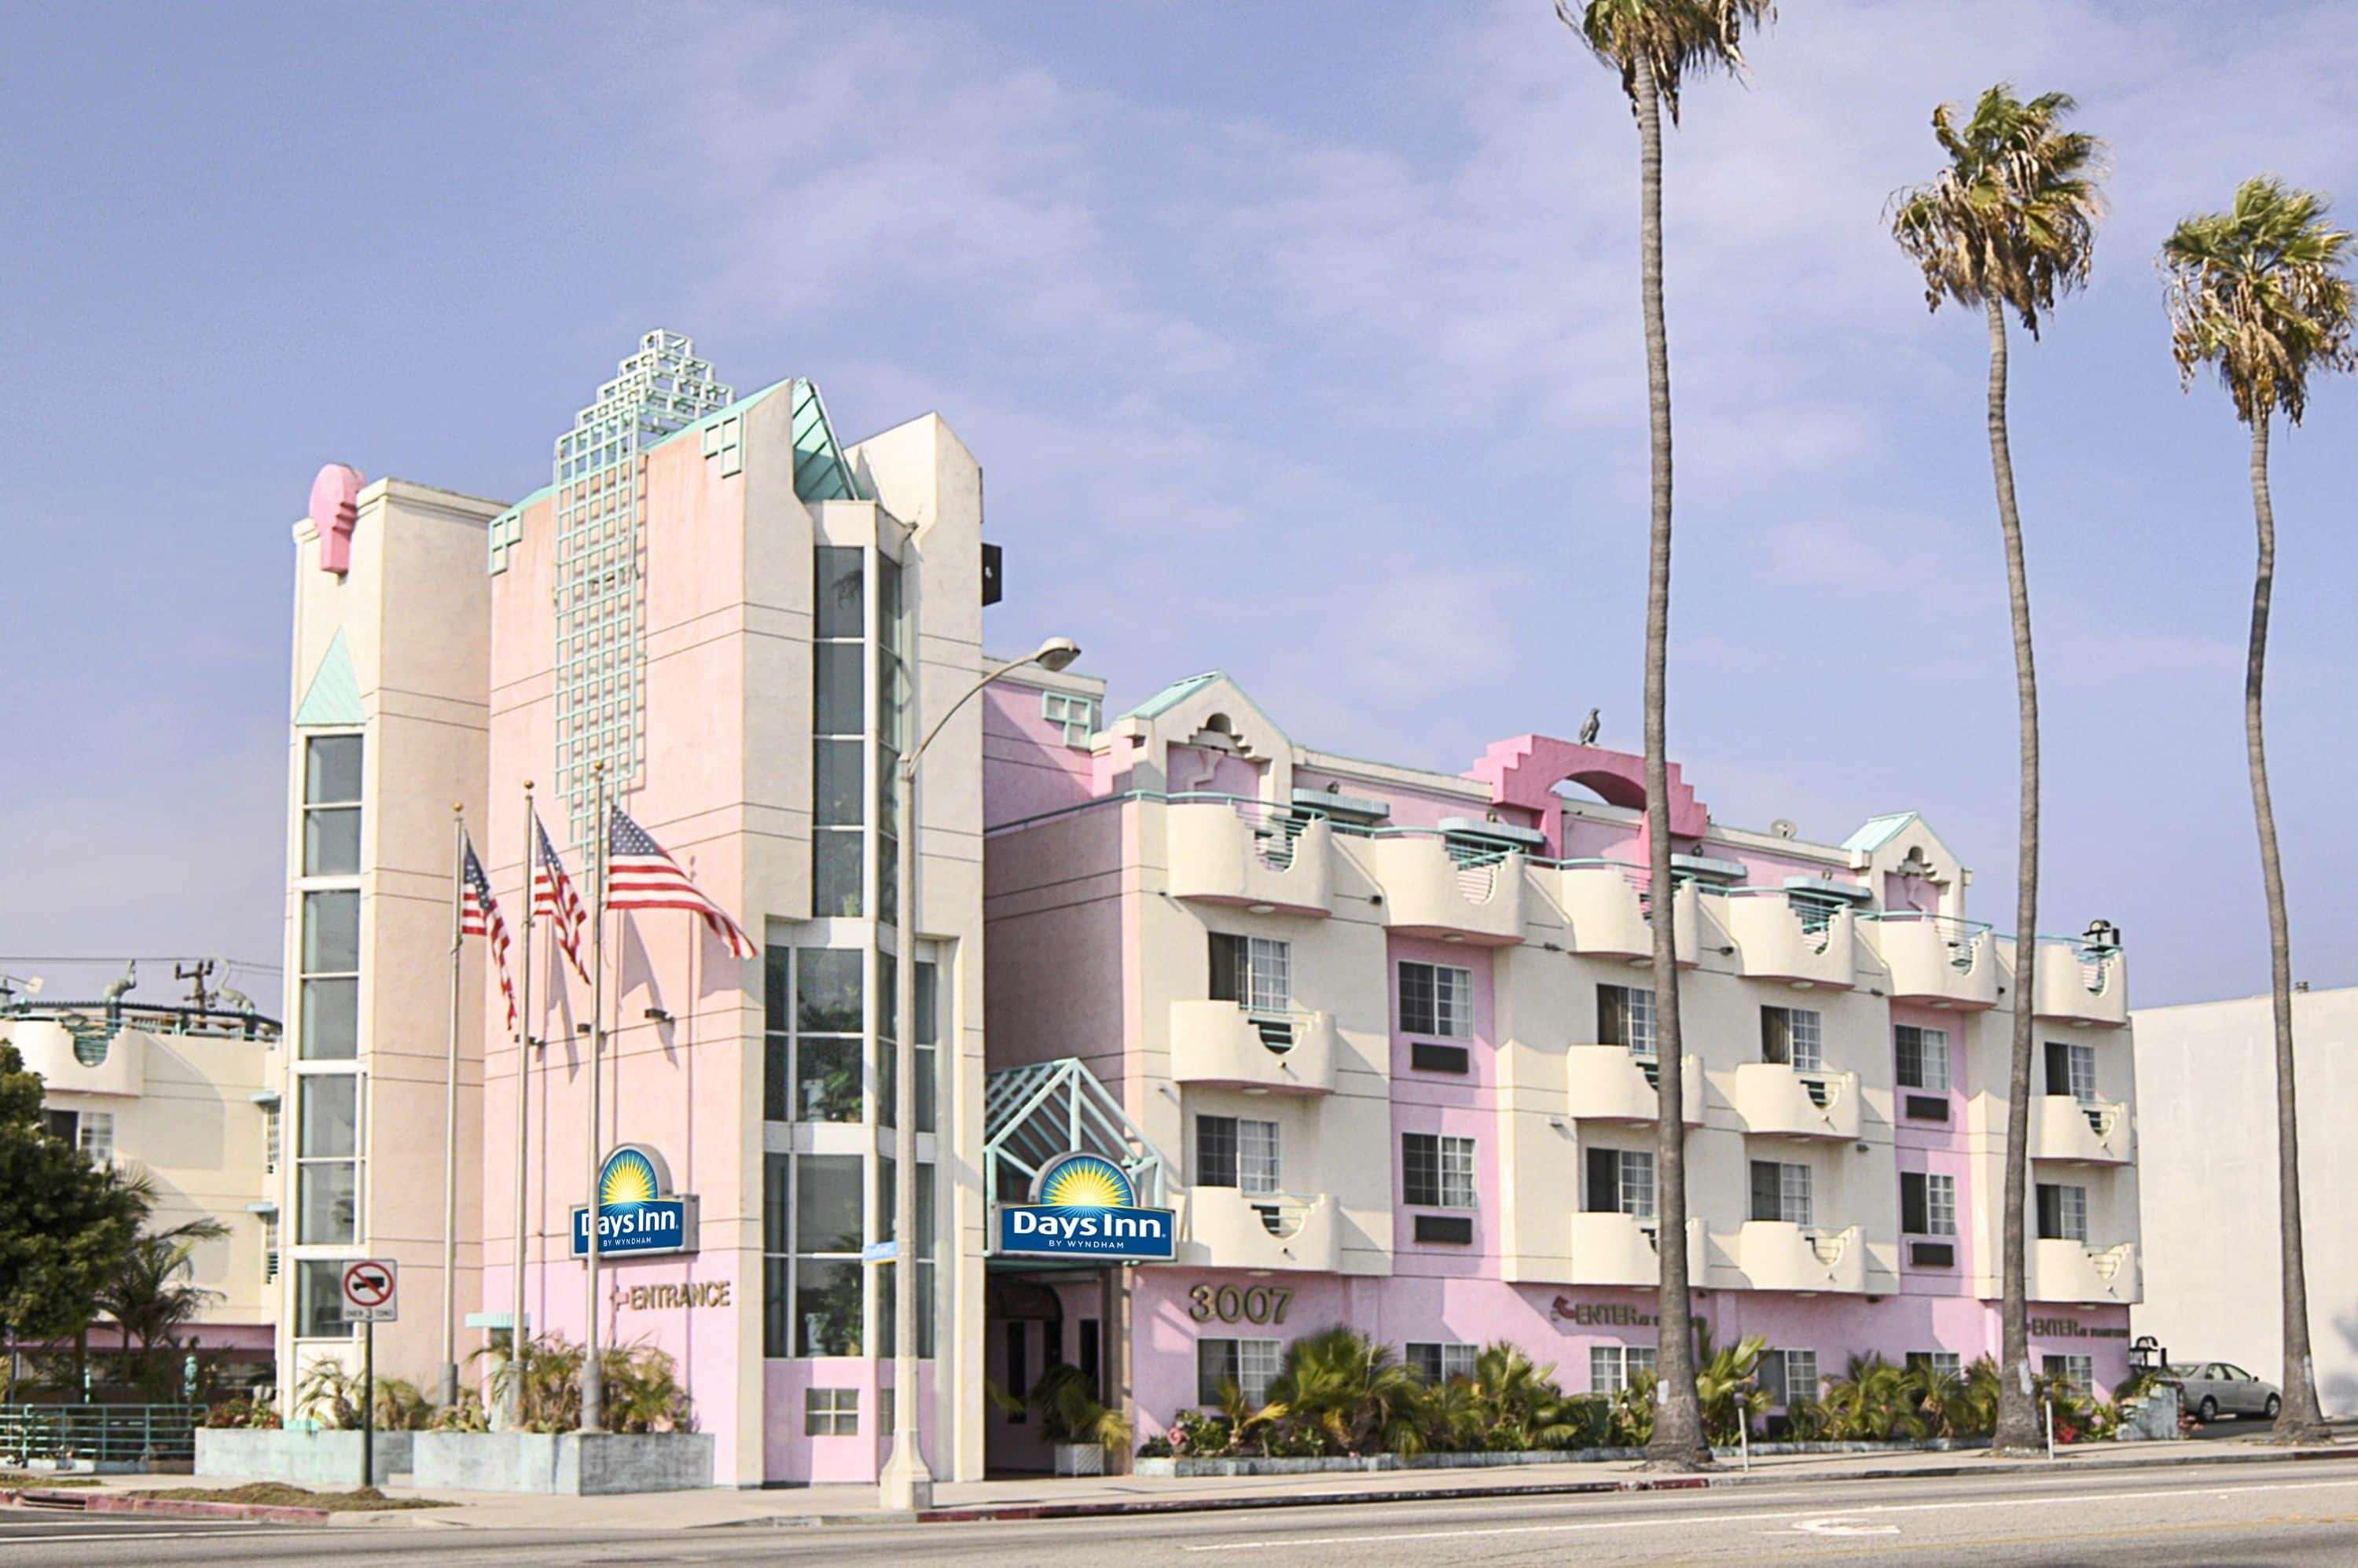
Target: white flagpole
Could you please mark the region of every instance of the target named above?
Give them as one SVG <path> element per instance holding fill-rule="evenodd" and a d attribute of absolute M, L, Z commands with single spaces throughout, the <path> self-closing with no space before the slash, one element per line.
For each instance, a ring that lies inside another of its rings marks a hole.
<path fill-rule="evenodd" d="M 527 1206 L 526 1164 L 530 1049 L 534 1036 L 532 948 L 536 895 L 537 829 L 531 780 L 524 784 L 525 855 L 524 859 L 522 934 L 520 953 L 522 1000 L 516 1067 L 516 1132 L 514 1148 L 515 1184 L 514 1256 L 509 1336 L 506 1422 L 513 1427 L 520 1414 L 521 1392 L 520 1366 L 525 1344 L 525 1276 L 527 1262 Z"/>
<path fill-rule="evenodd" d="M 587 1345 L 582 1374 L 581 1433 L 602 1432 L 602 1376 L 599 1319 L 600 1271 L 600 1196 L 598 1189 L 601 1110 L 600 1062 L 603 1029 L 604 968 L 603 953 L 607 892 L 607 869 L 611 846 L 603 762 L 595 764 L 597 815 L 592 911 L 594 922 L 591 1016 L 588 1068 L 590 1073 L 588 1159 L 590 1190 L 587 1220 Z"/>
<path fill-rule="evenodd" d="M 456 1113 L 461 993 L 464 883 L 467 843 L 462 804 L 453 804 L 454 841 L 451 959 L 449 1037 L 446 1062 L 446 1099 L 441 1300 L 441 1366 L 438 1403 L 447 1408 L 456 1402 L 458 1381 L 455 1346 Z M 488 906 L 485 911 L 487 951 L 490 946 Z"/>

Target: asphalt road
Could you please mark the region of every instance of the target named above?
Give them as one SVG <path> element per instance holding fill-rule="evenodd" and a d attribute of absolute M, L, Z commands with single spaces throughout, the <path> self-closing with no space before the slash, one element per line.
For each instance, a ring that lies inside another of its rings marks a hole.
<path fill-rule="evenodd" d="M 2358 1563 L 2358 1465 L 2328 1462 L 2073 1475 L 1737 1487 L 1705 1493 L 1400 1504 L 1044 1522 L 814 1528 L 738 1526 L 675 1532 L 492 1532 L 432 1526 L 308 1529 L 110 1521 L 50 1515 L 0 1514 L 0 1564 L 139 1563 L 146 1565 L 319 1561 L 585 1567 L 731 1562 L 1041 1564 L 1052 1568 L 1214 1568 L 1226 1563 L 1349 1564 L 1728 1563 L 1974 1564 L 1974 1568 L 2330 1564 Z"/>

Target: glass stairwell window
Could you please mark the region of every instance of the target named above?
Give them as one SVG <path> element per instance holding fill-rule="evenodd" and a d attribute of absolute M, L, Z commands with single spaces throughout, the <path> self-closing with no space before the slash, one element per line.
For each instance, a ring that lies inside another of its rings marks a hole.
<path fill-rule="evenodd" d="M 1291 944 L 1283 940 L 1215 933 L 1209 936 L 1210 1000 L 1236 1003 L 1247 1011 L 1266 1047 L 1282 1053 L 1294 1044 L 1295 1022 L 1292 1009 L 1291 977 Z"/>

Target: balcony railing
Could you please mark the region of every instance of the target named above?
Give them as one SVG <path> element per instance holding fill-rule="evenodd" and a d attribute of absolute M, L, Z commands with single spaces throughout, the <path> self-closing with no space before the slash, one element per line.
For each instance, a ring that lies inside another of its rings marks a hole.
<path fill-rule="evenodd" d="M 1855 1141 L 1860 1131 L 1860 1098 L 1857 1074 L 1849 1072 L 1799 1071 L 1785 1064 L 1761 1062 L 1742 1064 L 1735 1071 L 1731 1099 L 1747 1134 Z"/>
<path fill-rule="evenodd" d="M 1645 890 L 1646 870 L 1616 860 L 1572 860 L 1550 863 L 1540 869 L 1542 883 L 1552 892 L 1571 927 L 1571 950 L 1584 956 L 1622 957 L 1636 962 L 1650 958 L 1653 942 L 1650 898 Z M 1678 963 L 1691 966 L 1696 961 L 1698 920 L 1696 887 L 1691 881 L 1678 880 L 1672 896 L 1673 935 Z"/>
<path fill-rule="evenodd" d="M 1336 1038 L 1331 1016 L 1324 1012 L 1260 1011 L 1230 1001 L 1184 1000 L 1170 1004 L 1171 1076 L 1175 1082 L 1306 1093 L 1328 1093 L 1334 1088 Z"/>
<path fill-rule="evenodd" d="M 1651 1123 L 1659 1120 L 1659 1062 L 1650 1055 L 1641 1056 L 1620 1045 L 1573 1045 L 1566 1051 L 1567 1102 L 1574 1119 Z M 1690 1054 L 1682 1056 L 1682 1119 L 1688 1125 L 1703 1124 L 1704 1076 L 1699 1056 Z"/>
<path fill-rule="evenodd" d="M 2033 1100 L 2032 1156 L 2039 1159 L 2091 1163 L 2122 1163 L 2133 1158 L 2132 1120 L 2127 1105 L 2116 1102 L 2083 1101 L 2072 1096 L 2046 1095 Z"/>
<path fill-rule="evenodd" d="M 1736 952 L 1738 972 L 1747 977 L 1781 980 L 1799 987 L 1850 988 L 1855 983 L 1855 920 L 1850 904 L 1836 895 L 1782 888 L 1731 888 L 1722 892 L 1725 923 Z"/>
<path fill-rule="evenodd" d="M 1912 911 L 1860 914 L 1861 929 L 1889 971 L 1889 994 L 1893 1000 L 1926 1003 L 1934 1008 L 1986 1009 L 1996 1003 L 1999 980 L 1993 937 L 1989 925 Z"/>
<path fill-rule="evenodd" d="M 2036 965 L 2036 1013 L 2042 1017 L 2104 1026 L 2119 1026 L 2127 1022 L 2125 958 L 2121 947 L 2078 938 L 2039 937 Z"/>
<path fill-rule="evenodd" d="M 1660 1283 L 1660 1227 L 1657 1220 L 1617 1212 L 1578 1212 L 1571 1217 L 1572 1280 L 1575 1284 L 1648 1287 Z M 1688 1220 L 1687 1259 L 1689 1280 L 1699 1289 L 1705 1283 L 1706 1251 L 1704 1222 L 1699 1218 Z"/>
<path fill-rule="evenodd" d="M 1866 1255 L 1858 1227 L 1826 1230 L 1782 1221 L 1747 1221 L 1740 1229 L 1737 1245 L 1737 1263 L 1750 1289 L 1799 1292 L 1864 1292 L 1866 1282 Z"/>
<path fill-rule="evenodd" d="M 1303 1196 L 1248 1195 L 1235 1188 L 1199 1186 L 1189 1189 L 1182 1197 L 1182 1227 L 1185 1243 L 1180 1261 L 1199 1267 L 1336 1271 L 1340 1261 L 1340 1227 L 1338 1208 L 1330 1195 Z"/>
<path fill-rule="evenodd" d="M 1371 872 L 1379 888 L 1385 925 L 1396 932 L 1498 946 L 1522 942 L 1527 859 L 1521 852 L 1484 847 L 1434 832 L 1383 829 L 1371 832 L 1357 841 L 1366 844 Z"/>
<path fill-rule="evenodd" d="M 1170 890 L 1174 897 L 1319 916 L 1332 913 L 1332 826 L 1325 818 L 1241 796 L 1174 796 L 1164 816 Z"/>
<path fill-rule="evenodd" d="M 2142 1300 L 2140 1267 L 2135 1242 L 2101 1247 L 2072 1239 L 2036 1238 L 2033 1243 L 2028 1294 L 2034 1301 L 2099 1304 L 2134 1304 Z"/>

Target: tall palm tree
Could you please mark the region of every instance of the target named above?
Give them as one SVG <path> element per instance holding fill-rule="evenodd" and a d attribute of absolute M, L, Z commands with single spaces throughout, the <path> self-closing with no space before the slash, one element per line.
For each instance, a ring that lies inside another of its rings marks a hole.
<path fill-rule="evenodd" d="M 1935 108 L 1931 128 L 1951 162 L 1932 180 L 1897 194 L 1890 211 L 1894 238 L 1923 271 L 1930 308 L 1950 301 L 1984 309 L 1988 333 L 1987 428 L 2006 570 L 2017 678 L 2019 756 L 2017 907 L 2003 1228 L 2002 1390 L 1994 1445 L 1997 1452 L 2036 1449 L 2040 1442 L 2029 1367 L 2025 1271 L 2028 1110 L 2033 1050 L 2039 816 L 2039 755 L 2038 695 L 2028 585 L 2007 425 L 2007 308 L 2037 339 L 2040 316 L 2087 278 L 2101 202 L 2096 187 L 2101 144 L 2090 135 L 2062 128 L 2076 103 L 2055 92 L 2023 102 L 2003 82 L 1984 92 L 1963 124 L 1953 104 Z"/>
<path fill-rule="evenodd" d="M 2325 199 L 2262 176 L 2243 182 L 2228 212 L 2189 217 L 2170 235 L 2160 252 L 2176 360 L 2188 387 L 2202 364 L 2214 366 L 2240 419 L 2251 428 L 2249 474 L 2257 534 L 2257 555 L 2248 644 L 2244 704 L 2246 750 L 2269 924 L 2277 1113 L 2283 1317 L 2283 1399 L 2274 1433 L 2280 1440 L 2307 1442 L 2325 1439 L 2311 1362 L 2300 1204 L 2288 922 L 2264 742 L 2263 692 L 2276 547 L 2268 471 L 2270 420 L 2279 411 L 2296 427 L 2304 417 L 2309 373 L 2357 369 L 2352 284 L 2342 274 L 2353 235 L 2328 224 Z"/>
<path fill-rule="evenodd" d="M 1712 1463 L 1696 1389 L 1691 1296 L 1684 1243 L 1687 1216 L 1679 988 L 1673 926 L 1665 703 L 1672 510 L 1672 435 L 1661 251 L 1662 109 L 1678 123 L 1681 87 L 1686 76 L 1743 71 L 1742 38 L 1747 25 L 1757 29 L 1776 16 L 1775 0 L 1554 0 L 1557 13 L 1601 62 L 1617 70 L 1632 106 L 1639 135 L 1641 294 L 1650 402 L 1651 496 L 1644 695 L 1644 763 L 1650 896 L 1654 909 L 1652 961 L 1660 1066 L 1657 1152 L 1660 1251 L 1658 1371 L 1662 1401 L 1648 1447 L 1650 1462 L 1663 1468 L 1694 1468 Z"/>

